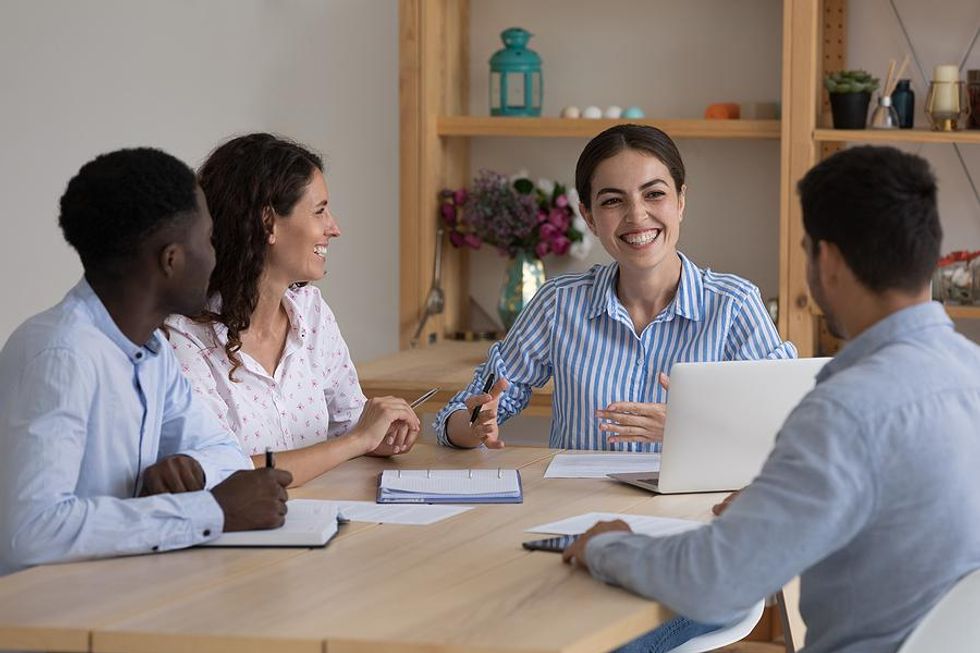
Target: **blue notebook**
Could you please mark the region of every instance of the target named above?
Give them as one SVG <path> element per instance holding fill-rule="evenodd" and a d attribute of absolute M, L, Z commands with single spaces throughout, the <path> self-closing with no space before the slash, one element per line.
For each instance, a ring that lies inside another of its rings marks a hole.
<path fill-rule="evenodd" d="M 523 503 L 521 477 L 517 469 L 423 469 L 419 470 L 386 470 L 379 475 L 377 503 L 449 503 L 456 504 L 487 503 Z"/>

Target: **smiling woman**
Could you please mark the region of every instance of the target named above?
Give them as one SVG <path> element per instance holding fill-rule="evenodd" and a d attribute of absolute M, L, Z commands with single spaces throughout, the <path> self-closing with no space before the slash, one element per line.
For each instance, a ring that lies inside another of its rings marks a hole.
<path fill-rule="evenodd" d="M 581 201 L 580 212 L 614 262 L 580 274 L 556 277 L 542 287 L 503 341 L 492 346 L 486 363 L 478 368 L 470 386 L 455 396 L 436 418 L 435 429 L 441 443 L 462 447 L 503 446 L 498 425 L 524 409 L 532 389 L 554 378 L 553 415 L 549 446 L 559 448 L 643 451 L 656 450 L 662 438 L 669 370 L 677 362 L 796 357 L 794 345 L 781 341 L 754 285 L 736 276 L 701 269 L 676 249 L 684 214 L 686 193 L 684 164 L 676 146 L 667 134 L 653 127 L 620 124 L 597 135 L 582 151 L 576 169 L 576 185 Z M 483 379 L 492 372 L 499 380 L 489 393 L 482 391 Z M 477 419 L 470 423 L 469 413 L 482 405 Z"/>
<path fill-rule="evenodd" d="M 308 283 L 324 277 L 329 243 L 342 234 L 331 209 L 320 157 L 301 145 L 272 135 L 258 133 L 235 138 L 215 149 L 199 172 L 199 179 L 214 220 L 214 244 L 217 262 L 209 284 L 207 310 L 195 318 L 172 315 L 167 322 L 171 342 L 196 395 L 206 402 L 259 466 L 266 450 L 280 452 L 277 466 L 292 473 L 297 486 L 349 459 L 363 454 L 392 455 L 409 451 L 419 433 L 419 419 L 404 400 L 388 396 L 366 402 L 345 342 L 332 313 L 316 287 Z"/>

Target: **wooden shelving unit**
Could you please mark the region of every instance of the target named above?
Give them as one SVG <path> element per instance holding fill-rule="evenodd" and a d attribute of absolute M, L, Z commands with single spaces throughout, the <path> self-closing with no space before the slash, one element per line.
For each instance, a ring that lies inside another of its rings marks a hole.
<path fill-rule="evenodd" d="M 676 138 L 715 139 L 779 139 L 781 134 L 780 122 L 776 120 L 714 120 L 692 119 L 649 119 L 627 120 L 597 119 L 487 117 L 474 116 L 441 116 L 436 121 L 436 133 L 442 137 L 464 137 L 589 138 L 604 130 L 617 124 L 632 123 L 656 126 Z"/>
<path fill-rule="evenodd" d="M 919 129 L 897 130 L 849 130 L 817 129 L 814 133 L 814 140 L 821 142 L 853 142 L 876 143 L 943 143 L 980 144 L 980 130 L 968 130 L 949 132 L 941 132 Z"/>
<path fill-rule="evenodd" d="M 424 309 L 431 279 L 436 234 L 437 194 L 441 188 L 464 186 L 469 179 L 469 146 L 472 138 L 505 137 L 530 138 L 588 138 L 621 121 L 549 118 L 503 118 L 468 115 L 469 3 L 465 0 L 399 0 L 400 86 L 400 296 L 399 319 L 400 347 L 405 350 Z M 779 290 L 779 332 L 795 343 L 803 357 L 816 354 L 818 328 L 806 282 L 804 254 L 799 245 L 803 237 L 802 216 L 795 188 L 799 179 L 818 161 L 846 143 L 943 143 L 980 144 L 980 131 L 936 132 L 921 130 L 874 131 L 824 129 L 820 114 L 828 110 L 821 82 L 824 72 L 848 67 L 846 55 L 847 0 L 782 0 L 782 120 L 745 120 L 647 119 L 636 122 L 655 125 L 678 139 L 761 139 L 780 141 Z M 467 260 L 463 252 L 441 244 L 443 255 L 442 281 L 446 299 L 444 313 L 429 320 L 422 341 L 438 340 L 443 333 L 467 328 Z M 973 307 L 949 307 L 954 318 L 980 318 L 980 309 Z"/>

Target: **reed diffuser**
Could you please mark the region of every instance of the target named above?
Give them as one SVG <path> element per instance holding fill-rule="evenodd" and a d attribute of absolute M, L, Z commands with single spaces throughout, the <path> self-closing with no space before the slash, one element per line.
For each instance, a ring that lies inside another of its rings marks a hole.
<path fill-rule="evenodd" d="M 910 56 L 906 55 L 896 75 L 895 70 L 896 61 L 891 58 L 886 80 L 878 99 L 878 104 L 871 116 L 868 128 L 875 129 L 896 129 L 900 127 L 899 117 L 892 103 L 892 95 L 899 80 L 904 73 L 909 61 Z"/>

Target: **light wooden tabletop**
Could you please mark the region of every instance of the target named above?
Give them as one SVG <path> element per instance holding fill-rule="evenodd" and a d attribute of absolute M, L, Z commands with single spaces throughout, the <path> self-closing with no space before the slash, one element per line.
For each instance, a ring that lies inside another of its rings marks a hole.
<path fill-rule="evenodd" d="M 412 401 L 434 386 L 441 390 L 426 405 L 426 410 L 435 412 L 448 402 L 451 397 L 464 388 L 472 381 L 475 368 L 485 361 L 490 342 L 465 342 L 445 340 L 431 346 L 402 351 L 372 361 L 356 364 L 362 389 L 368 397 L 391 395 Z M 521 414 L 530 416 L 550 416 L 553 386 L 551 381 L 543 387 L 532 391 L 532 396 L 528 406 Z"/>
<path fill-rule="evenodd" d="M 458 451 L 421 443 L 409 455 L 389 460 L 363 458 L 349 462 L 291 493 L 294 498 L 373 499 L 377 473 L 385 468 L 465 467 L 521 469 L 525 503 L 483 506 L 430 526 L 347 524 L 325 549 L 200 549 L 129 558 L 35 568 L 0 579 L 0 648 L 128 653 L 183 651 L 363 653 L 368 651 L 423 652 L 580 652 L 608 650 L 662 623 L 670 614 L 660 606 L 598 582 L 562 563 L 556 554 L 523 551 L 520 542 L 541 537 L 523 531 L 534 525 L 591 511 L 631 512 L 707 520 L 718 495 L 655 497 L 629 486 L 603 480 L 543 479 L 543 474 L 556 450 L 514 447 L 498 451 Z"/>

